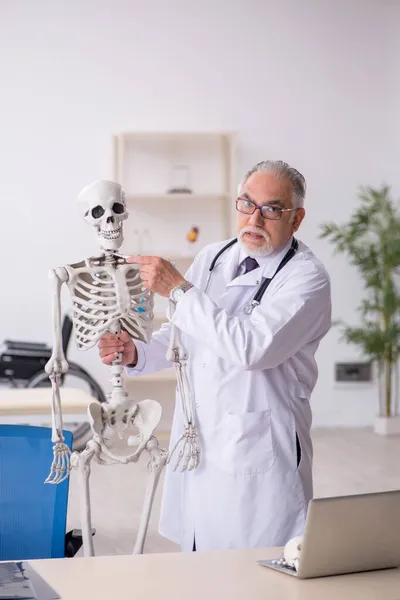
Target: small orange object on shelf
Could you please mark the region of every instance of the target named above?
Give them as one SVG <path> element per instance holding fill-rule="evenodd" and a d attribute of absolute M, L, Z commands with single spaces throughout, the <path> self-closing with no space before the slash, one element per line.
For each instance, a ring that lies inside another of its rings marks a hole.
<path fill-rule="evenodd" d="M 193 243 L 198 240 L 197 239 L 199 234 L 199 228 L 195 226 L 193 226 L 186 236 L 188 241 L 192 243 Z"/>

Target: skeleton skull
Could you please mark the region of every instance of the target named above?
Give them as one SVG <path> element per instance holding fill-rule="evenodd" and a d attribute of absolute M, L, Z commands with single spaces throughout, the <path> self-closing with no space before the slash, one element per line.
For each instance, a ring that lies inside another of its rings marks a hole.
<path fill-rule="evenodd" d="M 95 228 L 100 246 L 105 250 L 116 250 L 120 248 L 123 242 L 123 229 L 122 222 L 127 218 L 129 213 L 126 208 L 125 194 L 121 186 L 117 183 L 105 180 L 97 180 L 84 188 L 80 193 L 77 200 L 85 205 L 85 220 Z"/>
<path fill-rule="evenodd" d="M 286 563 L 297 571 L 298 570 L 301 553 L 303 538 L 302 536 L 297 536 L 288 541 L 284 549 L 284 558 Z"/>

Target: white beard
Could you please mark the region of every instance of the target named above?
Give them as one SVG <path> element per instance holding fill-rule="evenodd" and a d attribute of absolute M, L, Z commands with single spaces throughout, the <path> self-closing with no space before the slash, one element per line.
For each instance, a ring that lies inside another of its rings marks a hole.
<path fill-rule="evenodd" d="M 249 226 L 244 228 L 239 232 L 238 241 L 240 246 L 250 257 L 254 258 L 262 256 L 267 256 L 273 253 L 273 248 L 270 239 L 268 235 L 263 229 L 257 227 Z M 245 233 L 252 233 L 260 235 L 264 237 L 264 243 L 261 245 L 248 246 L 246 242 L 242 239 Z"/>

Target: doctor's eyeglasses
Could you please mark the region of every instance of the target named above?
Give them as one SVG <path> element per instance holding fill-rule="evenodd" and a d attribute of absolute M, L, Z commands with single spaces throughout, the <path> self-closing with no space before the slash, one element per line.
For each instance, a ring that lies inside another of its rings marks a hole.
<path fill-rule="evenodd" d="M 238 198 L 236 202 L 236 208 L 239 212 L 250 215 L 254 213 L 258 209 L 264 219 L 277 220 L 281 218 L 283 213 L 291 211 L 296 210 L 295 208 L 287 208 L 285 209 L 278 206 L 272 205 L 267 205 L 259 206 L 249 200 L 245 198 Z"/>

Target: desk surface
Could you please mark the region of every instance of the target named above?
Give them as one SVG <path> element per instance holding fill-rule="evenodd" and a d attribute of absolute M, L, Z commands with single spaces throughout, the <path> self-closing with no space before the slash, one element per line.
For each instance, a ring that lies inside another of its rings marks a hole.
<path fill-rule="evenodd" d="M 60 595 L 63 600 L 83 600 L 90 597 L 99 600 L 118 600 L 135 598 L 149 600 L 262 600 L 269 598 L 276 600 L 400 600 L 400 569 L 340 576 L 310 580 L 303 580 L 257 565 L 256 560 L 276 557 L 280 552 L 273 549 L 239 550 L 187 553 L 146 554 L 135 556 L 122 556 L 41 560 L 29 561 L 32 566 Z"/>
<path fill-rule="evenodd" d="M 0 388 L 0 416 L 44 414 L 51 415 L 52 395 L 52 388 Z M 80 388 L 68 388 L 66 387 L 61 389 L 61 401 L 62 409 L 64 414 L 86 413 L 88 405 L 96 399 Z"/>

